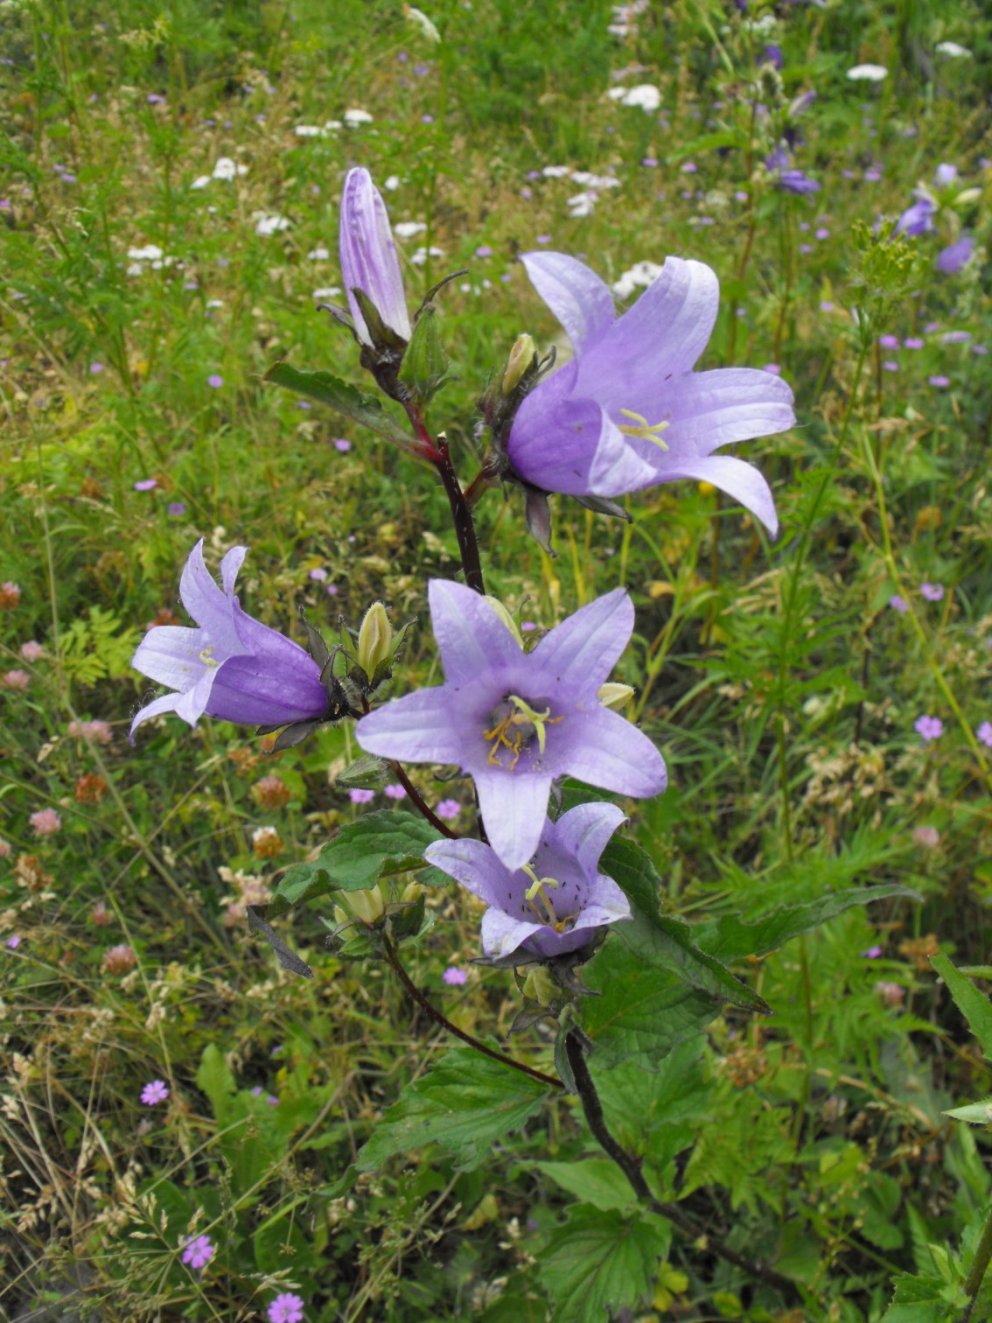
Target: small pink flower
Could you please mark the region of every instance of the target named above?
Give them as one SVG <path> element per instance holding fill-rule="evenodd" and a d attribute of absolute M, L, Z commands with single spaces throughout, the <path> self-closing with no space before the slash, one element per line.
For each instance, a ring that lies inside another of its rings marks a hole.
<path fill-rule="evenodd" d="M 454 966 L 449 966 L 444 972 L 442 976 L 443 980 L 447 985 L 454 986 L 464 985 L 467 981 L 468 975 L 465 971 Z"/>
<path fill-rule="evenodd" d="M 304 1315 L 304 1303 L 301 1297 L 295 1294 L 287 1292 L 279 1295 L 268 1305 L 267 1316 L 270 1323 L 302 1323 Z"/>
<path fill-rule="evenodd" d="M 333 441 L 335 449 L 342 453 L 346 453 L 351 450 L 352 444 L 350 441 L 344 438 L 338 438 Z"/>
<path fill-rule="evenodd" d="M 134 490 L 140 492 L 145 492 L 153 490 L 158 487 L 158 480 L 155 478 L 148 478 L 137 481 L 133 485 Z"/>
<path fill-rule="evenodd" d="M 5 581 L 0 584 L 0 609 L 9 609 L 15 607 L 20 602 L 22 591 L 20 587 L 16 582 L 10 581 Z"/>
<path fill-rule="evenodd" d="M 939 738 L 943 732 L 943 724 L 940 718 L 927 715 L 922 715 L 914 724 L 914 728 L 924 741 L 928 742 Z"/>
<path fill-rule="evenodd" d="M 444 820 L 452 820 L 458 817 L 462 807 L 458 801 L 453 799 L 443 799 L 437 804 L 435 812 L 438 817 Z"/>
<path fill-rule="evenodd" d="M 182 1262 L 196 1271 L 202 1271 L 217 1252 L 208 1235 L 202 1235 L 187 1241 L 182 1256 Z"/>
<path fill-rule="evenodd" d="M 34 663 L 42 658 L 46 655 L 44 647 L 34 640 L 30 640 L 21 645 L 20 652 L 22 659 L 30 663 Z"/>
<path fill-rule="evenodd" d="M 926 825 L 915 827 L 912 833 L 912 838 L 915 844 L 928 849 L 936 848 L 940 842 L 940 835 L 937 829 L 932 826 Z"/>
<path fill-rule="evenodd" d="M 137 964 L 137 957 L 132 947 L 127 944 L 118 944 L 106 950 L 103 957 L 101 968 L 103 972 L 116 975 L 129 973 Z"/>
<path fill-rule="evenodd" d="M 47 808 L 37 811 L 29 817 L 30 825 L 37 836 L 48 836 L 56 833 L 61 829 L 62 823 L 61 818 L 57 811 L 51 808 Z"/>
<path fill-rule="evenodd" d="M 349 791 L 349 798 L 351 803 L 356 804 L 362 804 L 367 803 L 373 800 L 375 796 L 375 792 L 370 789 L 358 788 L 354 788 Z"/>
<path fill-rule="evenodd" d="M 99 719 L 87 721 L 72 720 L 66 729 L 70 737 L 85 739 L 97 744 L 107 745 L 112 741 L 113 734 L 111 725 L 107 722 Z"/>
<path fill-rule="evenodd" d="M 889 607 L 901 614 L 905 613 L 908 609 L 908 605 L 904 598 L 897 593 L 890 597 L 888 603 Z"/>
<path fill-rule="evenodd" d="M 391 784 L 384 787 L 384 794 L 389 798 L 398 801 L 404 799 L 407 793 L 404 787 L 399 784 Z"/>
<path fill-rule="evenodd" d="M 6 944 L 7 948 L 14 951 L 21 943 L 22 939 L 20 935 L 14 934 L 7 939 Z"/>
<path fill-rule="evenodd" d="M 992 748 L 992 722 L 984 721 L 978 728 L 976 732 L 978 740 L 988 747 Z"/>
<path fill-rule="evenodd" d="M 31 681 L 30 675 L 25 671 L 18 669 L 12 669 L 0 675 L 0 682 L 5 687 L 12 690 L 22 692 L 27 690 Z"/>
<path fill-rule="evenodd" d="M 211 374 L 207 379 L 208 386 L 213 389 L 219 389 L 223 387 L 224 383 L 222 376 L 218 374 Z"/>
<path fill-rule="evenodd" d="M 154 1106 L 165 1101 L 169 1095 L 169 1089 L 164 1081 L 156 1079 L 143 1086 L 140 1097 L 142 1103 L 148 1106 Z"/>
<path fill-rule="evenodd" d="M 898 984 L 888 981 L 880 981 L 875 984 L 874 991 L 888 1007 L 897 1007 L 901 1005 L 905 997 L 905 988 Z"/>
<path fill-rule="evenodd" d="M 927 601 L 936 602 L 942 600 L 945 594 L 943 586 L 939 584 L 932 584 L 928 582 L 923 582 L 920 586 L 920 593 Z"/>

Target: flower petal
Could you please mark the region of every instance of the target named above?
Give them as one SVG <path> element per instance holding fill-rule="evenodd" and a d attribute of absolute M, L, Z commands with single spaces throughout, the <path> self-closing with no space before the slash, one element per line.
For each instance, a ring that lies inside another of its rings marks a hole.
<path fill-rule="evenodd" d="M 481 927 L 481 934 L 483 949 L 486 955 L 493 958 L 505 957 L 514 953 L 530 937 L 543 932 L 554 933 L 547 926 L 539 923 L 516 919 L 495 907 L 490 907 L 483 916 Z"/>
<path fill-rule="evenodd" d="M 625 589 L 617 588 L 581 608 L 552 630 L 536 647 L 530 657 L 535 670 L 539 668 L 544 675 L 553 675 L 555 685 L 579 694 L 594 694 L 607 677 L 629 641 L 634 625 L 634 607 Z"/>
<path fill-rule="evenodd" d="M 246 651 L 239 638 L 233 619 L 235 605 L 233 599 L 219 587 L 207 569 L 203 555 L 203 538 L 194 547 L 183 569 L 180 584 L 180 596 L 184 606 L 196 623 L 207 633 L 209 643 L 213 648 L 216 661 L 220 662 L 234 655 L 243 655 Z"/>
<path fill-rule="evenodd" d="M 533 285 L 568 334 L 574 352 L 578 355 L 589 342 L 597 338 L 612 325 L 615 317 L 613 298 L 609 287 L 589 268 L 577 259 L 558 252 L 533 252 L 522 255 L 521 260 Z"/>
<path fill-rule="evenodd" d="M 582 870 L 588 874 L 595 874 L 598 861 L 610 838 L 626 818 L 619 806 L 604 802 L 581 804 L 563 814 L 554 825 L 554 848 L 575 857 Z"/>
<path fill-rule="evenodd" d="M 581 359 L 574 393 L 600 401 L 615 419 L 620 409 L 637 410 L 635 402 L 651 387 L 690 371 L 708 342 L 716 318 L 719 300 L 719 286 L 715 273 L 703 263 L 669 256 L 665 260 L 661 275 L 638 300 Z"/>
<path fill-rule="evenodd" d="M 538 845 L 545 821 L 553 776 L 536 773 L 516 774 L 503 770 L 475 772 L 475 783 L 479 799 L 480 811 L 491 846 L 507 869 L 515 871 L 530 861 Z"/>
<path fill-rule="evenodd" d="M 784 431 L 795 424 L 792 390 L 785 380 L 761 370 L 737 368 L 690 374 L 653 389 L 632 406 L 653 421 L 667 420 L 670 424 L 661 437 L 668 447 L 667 452 L 649 442 L 640 442 L 638 449 L 647 461 L 655 460 L 656 467 L 663 476 L 668 463 L 676 466 L 683 455 L 704 456 L 724 445 Z"/>
<path fill-rule="evenodd" d="M 455 840 L 443 840 L 432 843 L 423 854 L 427 861 L 458 882 L 488 905 L 505 908 L 511 889 L 511 874 L 491 848 L 478 840 L 466 837 Z"/>
<path fill-rule="evenodd" d="M 520 646 L 498 615 L 480 594 L 454 581 L 435 579 L 429 583 L 429 597 L 433 632 L 438 645 L 447 680 L 455 685 L 470 682 L 504 664 L 518 664 L 522 655 Z"/>
<path fill-rule="evenodd" d="M 236 546 L 228 551 L 222 559 L 220 567 L 221 577 L 224 593 L 229 597 L 233 595 L 236 579 L 248 551 L 247 547 Z"/>
<path fill-rule="evenodd" d="M 663 758 L 649 738 L 627 720 L 601 707 L 585 714 L 569 728 L 569 722 L 561 723 L 562 740 L 557 752 L 558 763 L 570 774 L 587 783 L 617 793 L 640 798 L 651 797 L 664 791 L 667 783 L 667 774 Z"/>
<path fill-rule="evenodd" d="M 147 704 L 138 711 L 134 717 L 129 732 L 129 741 L 134 744 L 134 735 L 139 726 L 151 719 L 162 714 L 175 711 L 181 695 L 177 693 L 171 693 L 162 696 Z"/>
<path fill-rule="evenodd" d="M 148 631 L 139 645 L 132 660 L 133 667 L 151 679 L 181 692 L 191 687 L 209 667 L 202 654 L 207 644 L 207 638 L 204 630 L 173 626 L 156 626 Z"/>
<path fill-rule="evenodd" d="M 712 455 L 690 460 L 680 457 L 677 466 L 671 471 L 666 470 L 660 477 L 660 481 L 672 481 L 684 478 L 692 478 L 709 483 L 730 495 L 759 519 L 774 538 L 778 532 L 778 520 L 770 487 L 759 471 L 744 461 L 724 455 Z"/>
<path fill-rule="evenodd" d="M 465 720 L 458 720 L 457 706 L 452 703 L 452 686 L 441 686 L 418 691 L 393 700 L 361 719 L 355 727 L 356 740 L 364 750 L 384 757 L 415 762 L 455 763 L 461 766 L 471 733 Z M 477 738 L 481 739 L 481 732 L 472 728 Z"/>

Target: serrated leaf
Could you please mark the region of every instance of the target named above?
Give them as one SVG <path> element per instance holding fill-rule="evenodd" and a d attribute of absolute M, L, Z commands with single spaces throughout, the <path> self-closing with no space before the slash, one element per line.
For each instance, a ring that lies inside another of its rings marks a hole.
<path fill-rule="evenodd" d="M 700 947 L 723 962 L 749 956 L 759 956 L 777 949 L 793 938 L 816 927 L 853 907 L 896 896 L 919 900 L 919 894 L 899 884 L 887 884 L 868 888 L 850 888 L 825 895 L 800 905 L 784 907 L 748 923 L 736 915 L 728 915 L 716 921 L 695 926 L 692 930 Z"/>
<path fill-rule="evenodd" d="M 992 1001 L 955 967 L 946 955 L 931 956 L 931 965 L 944 981 L 957 1007 L 967 1021 L 972 1032 L 979 1042 L 986 1059 L 992 1060 Z"/>
<path fill-rule="evenodd" d="M 337 378 L 328 372 L 298 370 L 281 361 L 268 370 L 262 379 L 324 403 L 404 449 L 416 452 L 417 443 L 383 408 L 378 398 L 366 394 L 354 386 Z"/>
<path fill-rule="evenodd" d="M 615 925 L 613 931 L 616 939 L 626 945 L 641 961 L 673 972 L 686 983 L 715 997 L 747 1010 L 769 1013 L 771 1009 L 761 997 L 731 974 L 718 959 L 700 949 L 693 940 L 693 929 L 687 924 L 661 915 L 658 906 L 660 879 L 649 856 L 632 842 L 614 839 L 603 854 L 600 866 L 603 872 L 614 879 L 628 897 L 634 914 L 634 921 Z"/>
<path fill-rule="evenodd" d="M 358 1155 L 359 1170 L 372 1170 L 393 1156 L 436 1142 L 453 1154 L 460 1169 L 471 1170 L 490 1159 L 492 1145 L 520 1127 L 542 1104 L 549 1090 L 539 1082 L 472 1050 L 456 1049 L 447 1053 L 426 1075 L 407 1086 L 398 1100 L 376 1124 L 371 1137 Z"/>
<path fill-rule="evenodd" d="M 637 1197 L 623 1173 L 615 1163 L 605 1158 L 589 1158 L 580 1161 L 570 1162 L 543 1161 L 535 1164 L 541 1172 L 579 1200 L 603 1211 L 629 1211 L 637 1202 Z"/>
<path fill-rule="evenodd" d="M 411 813 L 391 810 L 382 810 L 364 815 L 354 823 L 346 825 L 330 843 L 324 847 L 318 859 L 292 866 L 282 878 L 267 912 L 270 917 L 284 912 L 292 906 L 325 896 L 334 890 L 352 891 L 370 888 L 385 874 L 393 874 L 424 865 L 423 852 L 441 835 L 429 823 Z"/>
<path fill-rule="evenodd" d="M 583 998 L 581 1005 L 582 1026 L 594 1043 L 593 1062 L 597 1068 L 613 1066 L 632 1057 L 647 1057 L 654 1068 L 674 1046 L 698 1034 L 705 1025 L 719 1014 L 723 1001 L 687 985 L 670 972 L 648 965 L 621 943 L 609 942 L 589 965 L 585 980 L 588 987 L 601 995 Z"/>
<path fill-rule="evenodd" d="M 616 1212 L 605 1212 L 583 1204 L 572 1209 L 568 1222 L 553 1233 L 538 1260 L 538 1278 L 551 1300 L 555 1323 L 600 1323 L 626 1309 L 634 1309 L 648 1299 L 658 1263 L 667 1253 L 671 1237 L 668 1222 L 651 1212 L 629 1221 Z"/>

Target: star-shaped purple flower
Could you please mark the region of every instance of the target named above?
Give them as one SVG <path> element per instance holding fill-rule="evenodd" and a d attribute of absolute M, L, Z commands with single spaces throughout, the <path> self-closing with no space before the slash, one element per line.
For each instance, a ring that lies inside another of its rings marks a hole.
<path fill-rule="evenodd" d="M 774 534 L 778 524 L 771 492 L 760 472 L 740 459 L 713 453 L 721 446 L 788 429 L 795 422 L 792 391 L 786 382 L 760 370 L 739 368 L 692 372 L 711 334 L 718 310 L 719 288 L 716 274 L 704 263 L 667 256 L 660 276 L 618 320 L 609 287 L 580 261 L 558 252 L 526 254 L 522 259 L 534 286 L 568 333 L 576 357 L 534 388 L 522 401 L 507 439 L 507 455 L 517 475 L 541 490 L 583 496 L 611 497 L 681 478 L 708 482 L 735 497 Z"/>
<path fill-rule="evenodd" d="M 426 850 L 425 858 L 488 904 L 481 927 L 483 950 L 488 957 L 502 959 L 518 953 L 547 958 L 562 955 L 587 945 L 610 923 L 632 917 L 629 902 L 615 881 L 598 871 L 599 859 L 609 839 L 625 817 L 617 805 L 592 803 L 575 807 L 555 822 L 546 818 L 537 849 L 531 862 L 523 868 L 509 869 L 490 846 L 471 838 L 437 841 Z"/>
<path fill-rule="evenodd" d="M 234 593 L 234 583 L 248 548 L 236 547 L 227 552 L 220 565 L 222 587 L 218 586 L 205 566 L 201 541 L 194 547 L 184 567 L 180 583 L 180 599 L 199 628 L 159 626 L 149 630 L 131 662 L 140 673 L 175 690 L 151 702 L 139 711 L 131 724 L 131 739 L 139 726 L 153 716 L 174 711 L 193 727 L 203 714 L 243 724 L 272 726 L 322 718 L 330 705 L 319 667 L 303 648 L 275 630 L 244 613 Z"/>
<path fill-rule="evenodd" d="M 392 700 L 357 723 L 356 738 L 366 752 L 403 761 L 456 764 L 475 779 L 486 834 L 504 866 L 514 870 L 529 862 L 540 841 L 553 779 L 566 774 L 607 790 L 635 797 L 650 797 L 665 790 L 665 762 L 649 739 L 625 719 L 604 707 L 597 694 L 630 639 L 635 613 L 628 594 L 620 588 L 586 605 L 550 632 L 528 653 L 487 600 L 461 584 L 435 579 L 428 585 L 432 622 L 446 676 L 446 683 Z"/>

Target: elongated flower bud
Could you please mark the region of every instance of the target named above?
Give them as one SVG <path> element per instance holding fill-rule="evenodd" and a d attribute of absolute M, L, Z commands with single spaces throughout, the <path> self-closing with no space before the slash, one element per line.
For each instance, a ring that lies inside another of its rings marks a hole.
<path fill-rule="evenodd" d="M 385 902 L 378 883 L 373 889 L 359 890 L 340 894 L 344 903 L 357 920 L 367 925 L 373 925 L 383 915 L 385 908 Z"/>
<path fill-rule="evenodd" d="M 526 374 L 536 366 L 537 352 L 534 339 L 526 333 L 519 336 L 512 347 L 503 375 L 501 385 L 504 396 L 511 396 Z"/>
<path fill-rule="evenodd" d="M 380 602 L 375 602 L 367 611 L 360 626 L 357 648 L 358 662 L 371 683 L 383 666 L 388 663 L 392 655 L 393 633 L 384 605 Z"/>
<path fill-rule="evenodd" d="M 607 682 L 601 686 L 597 692 L 597 697 L 603 706 L 615 712 L 622 712 L 634 694 L 633 686 L 618 682 Z"/>
<path fill-rule="evenodd" d="M 405 341 L 410 339 L 411 327 L 397 254 L 386 207 L 367 170 L 355 167 L 347 175 L 342 193 L 340 227 L 340 257 L 342 276 L 356 332 L 363 344 L 374 347 L 374 339 L 354 290 L 359 289 L 375 309 L 383 325 Z"/>

